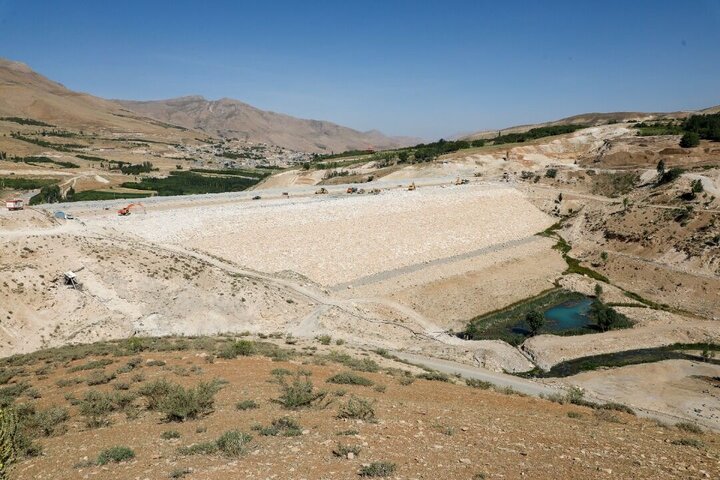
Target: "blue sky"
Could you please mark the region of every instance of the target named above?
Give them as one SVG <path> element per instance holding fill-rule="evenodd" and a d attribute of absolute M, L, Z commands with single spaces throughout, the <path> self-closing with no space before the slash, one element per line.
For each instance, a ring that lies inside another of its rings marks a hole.
<path fill-rule="evenodd" d="M 303 117 L 328 120 L 362 130 L 375 128 L 392 135 L 412 135 L 432 139 L 475 130 L 548 120 L 591 111 L 665 111 L 702 108 L 720 103 L 720 0 L 657 1 L 372 1 L 123 1 L 58 1 L 0 0 L 0 56 L 28 63 L 32 68 L 72 89 L 110 98 L 155 99 L 197 94 L 213 99 L 230 96 L 261 108 Z"/>

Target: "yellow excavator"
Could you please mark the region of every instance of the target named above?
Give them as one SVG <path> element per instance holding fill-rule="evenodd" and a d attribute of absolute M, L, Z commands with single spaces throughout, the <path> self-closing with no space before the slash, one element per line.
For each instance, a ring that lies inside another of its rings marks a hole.
<path fill-rule="evenodd" d="M 144 214 L 145 212 L 146 214 L 145 206 L 141 203 L 132 203 L 122 208 L 117 211 L 119 216 L 127 216 L 131 214 L 133 209 L 137 207 L 142 208 Z"/>
<path fill-rule="evenodd" d="M 413 182 L 409 185 L 408 190 L 408 191 L 412 191 L 416 190 L 416 186 L 414 182 Z"/>

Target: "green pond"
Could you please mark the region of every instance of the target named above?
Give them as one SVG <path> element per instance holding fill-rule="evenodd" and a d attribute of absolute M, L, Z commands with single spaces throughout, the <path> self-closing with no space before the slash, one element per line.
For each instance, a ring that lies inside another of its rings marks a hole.
<path fill-rule="evenodd" d="M 588 328 L 592 321 L 590 317 L 590 310 L 594 299 L 587 297 L 577 299 L 569 300 L 549 308 L 543 312 L 546 320 L 546 323 L 542 330 L 549 333 L 557 333 Z M 512 333 L 527 333 L 527 326 L 524 319 L 511 327 Z"/>

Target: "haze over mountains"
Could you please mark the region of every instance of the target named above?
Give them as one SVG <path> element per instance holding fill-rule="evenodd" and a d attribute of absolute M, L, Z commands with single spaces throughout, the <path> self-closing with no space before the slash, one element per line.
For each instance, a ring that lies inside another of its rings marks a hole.
<path fill-rule="evenodd" d="M 299 151 L 325 153 L 357 149 L 385 149 L 417 143 L 419 139 L 388 137 L 377 131 L 362 132 L 325 121 L 299 119 L 287 115 L 261 110 L 234 99 L 210 101 L 198 96 L 156 101 L 143 101 L 107 100 L 87 94 L 75 92 L 35 72 L 23 63 L 0 59 L 0 115 L 26 117 L 69 128 L 103 128 L 111 131 L 186 136 L 191 134 L 185 129 L 201 131 L 211 135 L 272 144 Z"/>

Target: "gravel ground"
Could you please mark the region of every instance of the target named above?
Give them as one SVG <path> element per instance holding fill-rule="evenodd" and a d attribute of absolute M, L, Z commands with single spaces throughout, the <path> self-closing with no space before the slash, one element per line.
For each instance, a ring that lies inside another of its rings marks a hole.
<path fill-rule="evenodd" d="M 292 270 L 329 286 L 385 271 L 462 254 L 494 245 L 524 238 L 544 229 L 551 223 L 550 218 L 532 206 L 514 189 L 502 186 L 474 185 L 463 187 L 430 187 L 411 192 L 395 190 L 375 196 L 332 196 L 205 206 L 195 206 L 157 211 L 149 210 L 147 215 L 135 215 L 122 221 L 122 229 L 155 242 L 180 244 L 200 249 L 257 270 L 272 272 Z M 93 222 L 115 227 L 119 224 L 117 218 L 95 218 Z"/>

